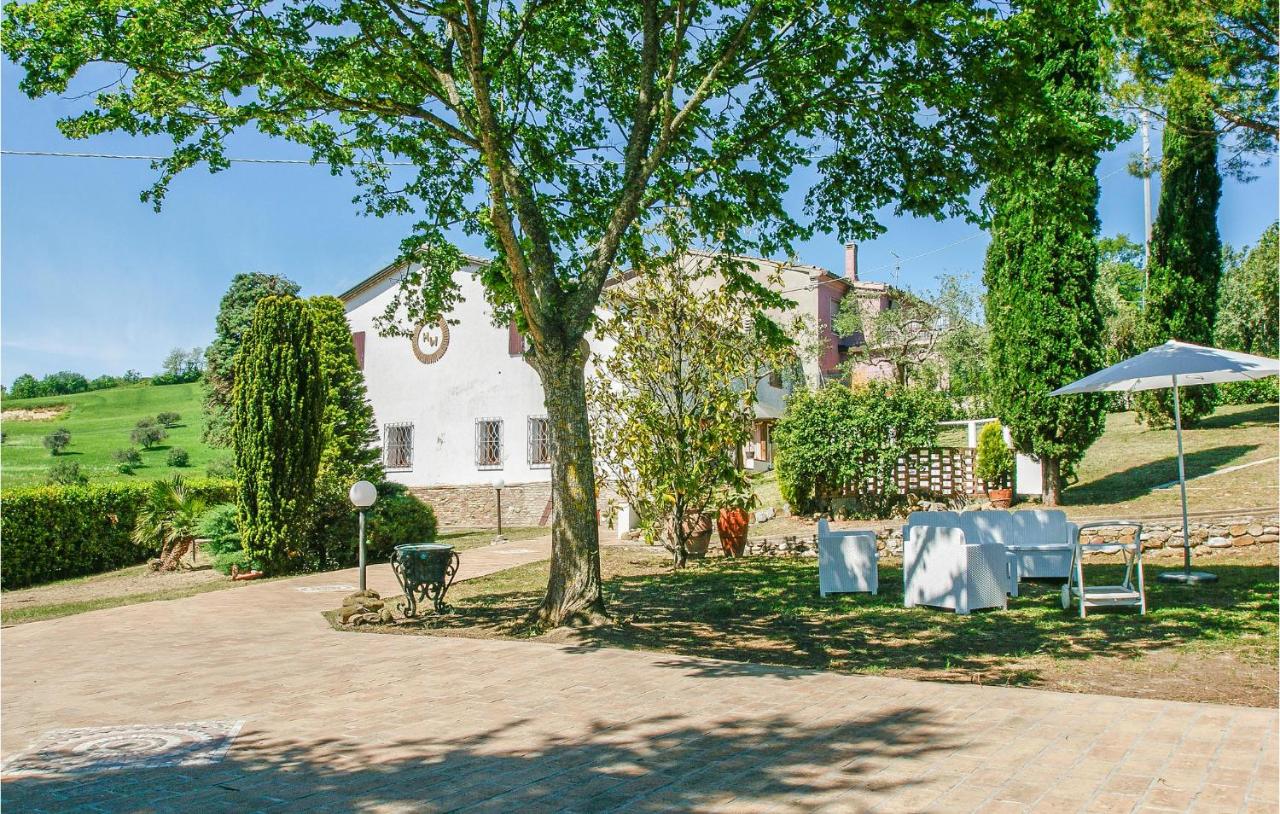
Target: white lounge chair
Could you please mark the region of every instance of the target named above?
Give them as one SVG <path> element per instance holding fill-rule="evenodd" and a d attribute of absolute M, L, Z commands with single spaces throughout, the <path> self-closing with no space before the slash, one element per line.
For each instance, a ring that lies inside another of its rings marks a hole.
<path fill-rule="evenodd" d="M 1068 580 L 1062 589 L 1062 607 L 1068 610 L 1073 601 L 1078 603 L 1080 618 L 1086 618 L 1088 608 L 1127 606 L 1139 607 L 1139 614 L 1145 614 L 1146 609 L 1144 580 L 1142 564 L 1142 524 L 1130 521 L 1111 521 L 1085 524 L 1075 529 Z M 1086 550 L 1107 553 L 1124 553 L 1125 569 L 1121 584 L 1089 586 L 1085 583 L 1082 556 Z M 1098 543 L 1081 543 L 1080 531 L 1104 527 L 1130 527 L 1134 529 L 1133 538 L 1128 542 Z M 1136 586 L 1133 580 L 1136 572 Z"/>
<path fill-rule="evenodd" d="M 861 592 L 878 593 L 878 555 L 875 532 L 871 531 L 830 531 L 827 520 L 823 519 L 818 522 L 817 540 L 820 594 L 824 597 L 831 593 L 852 593 Z"/>
<path fill-rule="evenodd" d="M 964 531 L 959 528 L 915 524 L 913 514 L 908 523 L 903 552 L 904 586 L 904 607 L 923 605 L 953 609 L 961 615 L 975 609 L 1007 606 L 1008 575 L 1006 550 L 1002 544 L 991 542 L 968 542 Z"/>

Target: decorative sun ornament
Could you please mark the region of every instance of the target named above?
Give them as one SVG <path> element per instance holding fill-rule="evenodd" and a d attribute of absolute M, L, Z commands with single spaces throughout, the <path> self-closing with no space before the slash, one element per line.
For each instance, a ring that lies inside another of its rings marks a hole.
<path fill-rule="evenodd" d="M 412 342 L 413 351 L 418 360 L 424 364 L 431 364 L 436 362 L 444 355 L 448 348 L 450 339 L 448 326 L 444 318 L 440 317 L 437 321 L 424 323 L 417 328 L 414 334 Z"/>

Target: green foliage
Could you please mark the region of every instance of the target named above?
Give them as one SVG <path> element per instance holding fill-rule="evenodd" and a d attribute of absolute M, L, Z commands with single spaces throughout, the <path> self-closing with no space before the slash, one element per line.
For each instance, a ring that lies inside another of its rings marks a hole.
<path fill-rule="evenodd" d="M 937 421 L 945 406 L 937 390 L 921 388 L 901 388 L 885 382 L 877 381 L 851 388 L 833 383 L 814 391 L 800 390 L 789 397 L 784 415 L 774 428 L 775 462 L 782 497 L 799 513 L 825 505 L 832 497 L 848 490 L 853 493 L 858 513 L 883 516 L 894 501 L 896 494 L 892 476 L 899 458 L 910 448 L 932 446 L 937 439 Z M 866 487 L 874 483 L 883 485 L 883 497 L 870 496 Z"/>
<path fill-rule="evenodd" d="M 190 463 L 190 455 L 186 450 L 180 447 L 172 447 L 167 454 L 166 462 L 169 467 L 187 467 Z"/>
<path fill-rule="evenodd" d="M 188 351 L 182 348 L 175 348 L 170 351 L 163 363 L 162 372 L 151 379 L 153 385 L 168 385 L 194 382 L 200 379 L 204 368 L 205 351 L 200 347 L 195 347 Z"/>
<path fill-rule="evenodd" d="M 403 485 L 383 481 L 378 486 L 378 499 L 366 515 L 366 552 L 369 559 L 375 562 L 388 560 L 396 545 L 434 541 L 437 531 L 437 520 L 431 507 L 408 492 Z M 308 537 L 303 566 L 307 570 L 315 571 L 354 566 L 358 559 L 358 516 L 344 493 L 339 504 L 335 499 L 326 504 L 330 521 L 324 524 L 315 526 Z"/>
<path fill-rule="evenodd" d="M 65 428 L 59 428 L 45 435 L 42 441 L 42 445 L 50 451 L 51 455 L 55 456 L 62 452 L 71 442 L 71 433 Z"/>
<path fill-rule="evenodd" d="M 983 272 L 987 290 L 986 314 L 991 336 L 989 391 L 995 413 L 1010 430 L 1016 447 L 1042 459 L 1047 503 L 1056 505 L 1065 481 L 1103 428 L 1103 399 L 1095 394 L 1051 398 L 1051 390 L 1103 367 L 1103 325 L 1093 293 L 1098 272 L 1098 185 L 1096 174 L 1099 151 L 1112 145 L 1121 131 L 1106 115 L 1101 98 L 1101 47 L 1106 43 L 1096 4 L 1088 0 L 1031 6 L 1014 16 L 1040 66 L 1041 92 L 1054 99 L 1063 116 L 1047 120 L 1024 114 L 1002 123 L 1010 159 L 1008 167 L 992 181 L 986 197 L 994 209 L 991 240 Z"/>
<path fill-rule="evenodd" d="M 88 478 L 81 472 L 78 462 L 64 460 L 60 460 L 50 466 L 47 476 L 47 482 L 52 485 L 56 484 L 67 485 L 82 485 L 88 483 Z"/>
<path fill-rule="evenodd" d="M 299 568 L 300 549 L 304 538 L 324 440 L 324 386 L 314 327 L 303 301 L 291 296 L 269 296 L 260 301 L 235 363 L 232 435 L 238 484 L 237 501 L 245 551 L 270 574 Z"/>
<path fill-rule="evenodd" d="M 230 479 L 234 478 L 235 472 L 235 464 L 233 459 L 225 457 L 215 459 L 209 462 L 206 468 L 206 475 L 211 478 Z"/>
<path fill-rule="evenodd" d="M 173 480 L 155 480 L 148 485 L 145 498 L 138 509 L 131 537 L 134 543 L 147 551 L 163 551 L 173 543 L 196 538 L 200 521 L 205 512 L 207 504 L 204 499 L 189 491 L 181 476 L 174 476 Z"/>
<path fill-rule="evenodd" d="M 142 465 L 142 460 L 140 452 L 135 448 L 131 447 L 117 450 L 113 455 L 113 459 L 117 465 L 118 471 L 124 474 L 132 474 L 134 470 Z"/>
<path fill-rule="evenodd" d="M 132 443 L 140 445 L 145 449 L 150 449 L 163 440 L 168 437 L 168 432 L 162 427 L 154 423 L 154 419 L 144 419 L 134 428 L 130 435 L 130 439 Z"/>
<path fill-rule="evenodd" d="M 203 544 L 203 550 L 213 561 L 213 567 L 221 573 L 230 574 L 233 565 L 245 570 L 255 570 L 256 566 L 250 561 L 242 546 L 241 536 L 237 523 L 237 508 L 235 503 L 229 502 L 216 505 L 206 511 L 200 519 L 198 527 L 198 536 L 208 541 Z"/>
<path fill-rule="evenodd" d="M 1219 296 L 1214 330 L 1216 346 L 1275 358 L 1280 352 L 1280 273 L 1280 223 L 1273 223 L 1263 234 L 1253 248 L 1243 253 L 1227 252 L 1225 267 L 1219 287 Z"/>
<path fill-rule="evenodd" d="M 1004 441 L 1002 425 L 997 421 L 984 426 L 979 435 L 976 452 L 975 473 L 984 483 L 997 488 L 1008 488 L 1011 484 L 1015 471 L 1015 457 Z"/>
<path fill-rule="evenodd" d="M 749 442 L 758 380 L 786 362 L 786 346 L 779 327 L 761 313 L 762 303 L 748 293 L 721 286 L 704 258 L 676 251 L 655 254 L 633 281 L 607 290 L 602 304 L 609 313 L 598 333 L 613 349 L 593 359 L 594 374 L 586 386 L 599 479 L 607 479 L 638 514 L 651 543 L 661 533 L 680 567 L 687 557 L 684 525 L 670 520 L 706 512 L 721 493 L 747 491 L 744 473 L 734 460 L 737 450 Z"/>
<path fill-rule="evenodd" d="M 15 380 L 5 397 L 15 399 L 36 398 L 79 393 L 94 389 L 82 374 L 69 371 L 62 371 L 46 375 L 40 380 L 29 374 L 20 374 Z"/>
<path fill-rule="evenodd" d="M 257 303 L 265 297 L 275 295 L 296 296 L 301 287 L 286 277 L 254 272 L 237 274 L 222 298 L 215 321 L 215 338 L 205 352 L 205 393 L 204 408 L 206 423 L 203 441 L 213 446 L 229 446 L 232 399 L 236 356 L 241 346 L 245 334 L 252 323 Z"/>
<path fill-rule="evenodd" d="M 1162 172 L 1158 212 L 1152 231 L 1150 285 L 1140 336 L 1145 350 L 1172 339 L 1204 345 L 1212 345 L 1222 263 L 1222 250 L 1217 225 L 1218 205 L 1221 193 L 1221 179 L 1217 164 L 1217 144 L 1210 111 L 1203 109 L 1171 108 L 1163 137 Z M 1135 393 L 1135 407 L 1147 426 L 1172 426 L 1173 412 L 1172 389 Z M 1213 386 L 1185 387 L 1180 394 L 1183 427 L 1190 426 L 1211 412 L 1216 400 Z"/>
<path fill-rule="evenodd" d="M 1218 404 L 1235 405 L 1266 403 L 1274 403 L 1280 400 L 1280 378 L 1274 377 L 1270 377 L 1261 380 L 1225 383 L 1217 386 Z"/>
<path fill-rule="evenodd" d="M 3 559 L 0 563 L 0 585 L 8 589 L 105 571 L 139 563 L 159 552 L 134 545 L 131 536 L 140 508 L 147 499 L 148 485 L 124 483 L 64 486 L 44 486 L 9 489 L 4 492 L 4 511 L 0 515 L 0 538 L 4 540 Z M 202 481 L 188 484 L 186 491 L 207 501 L 224 501 L 232 498 L 233 486 L 228 481 Z"/>
<path fill-rule="evenodd" d="M 1173 110 L 1199 108 L 1214 114 L 1205 120 L 1207 134 L 1215 130 L 1237 142 L 1226 162 L 1228 169 L 1244 176 L 1249 153 L 1254 153 L 1265 165 L 1274 154 L 1278 127 L 1277 94 L 1280 88 L 1276 70 L 1278 40 L 1275 32 L 1278 12 L 1275 0 L 1199 0 L 1189 3 L 1178 0 L 1117 0 L 1109 5 L 1122 38 L 1120 73 L 1124 80 L 1117 89 L 1118 100 L 1127 107 L 1138 107 L 1174 118 Z"/>
<path fill-rule="evenodd" d="M 158 413 L 155 420 L 163 426 L 167 428 L 171 428 L 177 425 L 181 419 L 180 413 L 171 411 L 167 411 Z"/>

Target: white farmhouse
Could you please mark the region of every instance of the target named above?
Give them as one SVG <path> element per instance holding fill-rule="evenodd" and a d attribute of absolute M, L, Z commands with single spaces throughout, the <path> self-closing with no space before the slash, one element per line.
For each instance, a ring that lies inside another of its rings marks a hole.
<path fill-rule="evenodd" d="M 513 525 L 547 525 L 551 515 L 548 428 L 541 385 L 535 370 L 523 360 L 523 340 L 514 326 L 496 327 L 477 272 L 484 260 L 473 257 L 459 273 L 460 300 L 445 320 L 421 326 L 412 338 L 380 336 L 374 321 L 392 301 L 405 267 L 390 265 L 341 294 L 380 433 L 388 479 L 402 483 L 433 506 L 443 526 L 491 526 L 496 520 L 495 482 L 502 481 L 502 522 Z M 763 281 L 776 277 L 799 314 L 813 316 L 824 344 L 820 356 L 806 363 L 806 373 L 813 381 L 835 375 L 852 342 L 838 341 L 830 328 L 839 301 L 850 292 L 877 305 L 888 300 L 888 286 L 857 281 L 856 247 L 848 246 L 844 277 L 815 266 L 747 258 L 749 271 Z M 752 468 L 768 468 L 773 455 L 768 431 L 780 414 L 785 395 L 778 377 L 761 382 L 753 444 L 745 452 Z"/>

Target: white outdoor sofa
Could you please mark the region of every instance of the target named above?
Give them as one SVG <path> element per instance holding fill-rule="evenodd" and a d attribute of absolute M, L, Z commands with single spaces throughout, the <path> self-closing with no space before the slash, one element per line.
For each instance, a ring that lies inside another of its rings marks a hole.
<path fill-rule="evenodd" d="M 830 531 L 827 520 L 823 519 L 818 522 L 817 543 L 819 563 L 819 581 L 820 593 L 824 597 L 831 593 L 852 593 L 861 592 L 878 593 L 878 555 L 875 531 Z"/>

